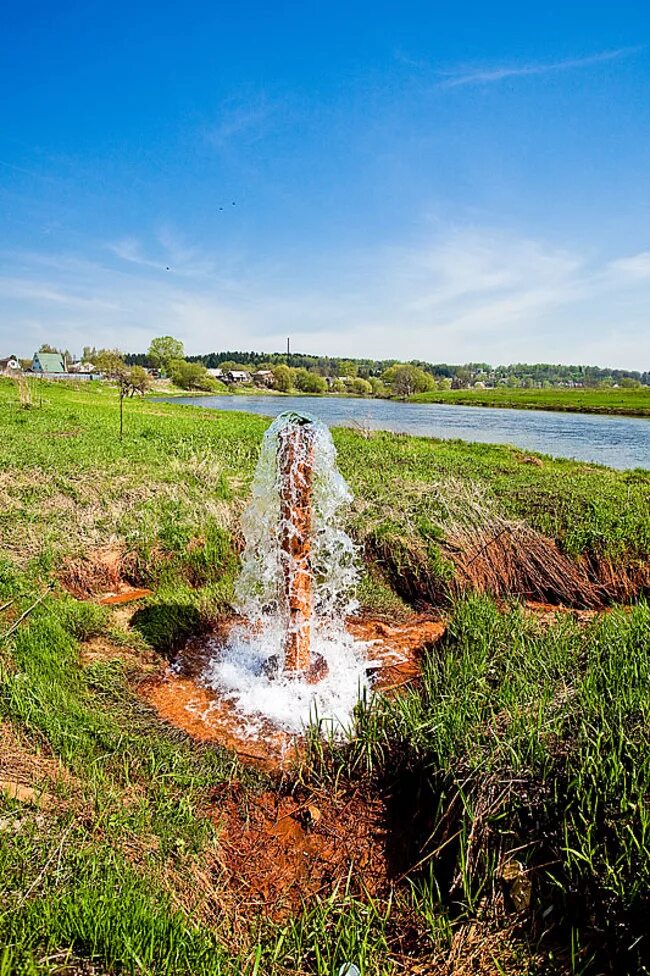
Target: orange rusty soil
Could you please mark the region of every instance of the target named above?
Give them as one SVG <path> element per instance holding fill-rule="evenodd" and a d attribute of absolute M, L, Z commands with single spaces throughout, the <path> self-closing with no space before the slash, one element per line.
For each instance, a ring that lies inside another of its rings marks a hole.
<path fill-rule="evenodd" d="M 152 593 L 151 589 L 134 587 L 124 584 L 116 591 L 110 592 L 100 597 L 98 601 L 100 605 L 118 605 L 133 602 L 144 598 Z"/>
<path fill-rule="evenodd" d="M 374 679 L 373 686 L 374 690 L 387 693 L 415 680 L 419 676 L 421 659 L 425 650 L 435 645 L 442 637 L 446 630 L 446 622 L 423 615 L 418 615 L 398 624 L 389 624 L 384 621 L 368 617 L 350 618 L 345 627 L 356 640 L 367 642 L 369 663 L 377 662 L 377 667 L 371 669 Z"/>
<path fill-rule="evenodd" d="M 155 675 L 139 684 L 137 691 L 155 710 L 160 718 L 185 732 L 196 740 L 215 743 L 234 750 L 242 759 L 267 770 L 274 769 L 295 756 L 294 737 L 270 725 L 264 736 L 249 738 L 241 731 L 241 720 L 232 704 L 220 698 L 217 693 L 196 683 L 194 679 L 177 675 L 169 667 L 161 674 Z"/>
<path fill-rule="evenodd" d="M 253 796 L 236 787 L 225 787 L 212 796 L 215 803 L 211 816 L 220 831 L 216 872 L 240 913 L 250 918 L 262 915 L 279 922 L 299 910 L 303 904 L 318 895 L 330 893 L 337 881 L 344 887 L 349 877 L 351 893 L 375 895 L 385 889 L 389 873 L 388 839 L 383 802 L 359 792 L 345 793 L 306 792 L 296 795 L 280 795 L 271 791 Z"/>
<path fill-rule="evenodd" d="M 246 736 L 234 705 L 200 683 L 199 678 L 210 655 L 214 653 L 215 636 L 223 640 L 232 626 L 240 620 L 221 621 L 218 632 L 213 633 L 207 642 L 205 638 L 189 641 L 179 656 L 173 669 L 168 666 L 140 682 L 137 689 L 142 698 L 153 707 L 161 719 L 184 731 L 197 740 L 216 743 L 235 750 L 242 759 L 268 770 L 286 765 L 299 756 L 302 746 L 302 739 L 280 730 L 269 723 L 263 735 L 252 738 Z M 442 637 L 446 628 L 445 622 L 418 615 L 399 625 L 370 618 L 351 619 L 346 627 L 355 639 L 367 642 L 368 670 L 374 681 L 373 688 L 385 694 L 392 693 L 418 678 L 422 654 Z"/>
<path fill-rule="evenodd" d="M 112 544 L 90 551 L 83 556 L 69 559 L 65 561 L 59 573 L 59 581 L 63 587 L 79 599 L 94 599 L 102 605 L 118 605 L 137 601 L 151 594 L 151 589 L 131 585 L 125 578 L 125 554 L 122 544 Z"/>

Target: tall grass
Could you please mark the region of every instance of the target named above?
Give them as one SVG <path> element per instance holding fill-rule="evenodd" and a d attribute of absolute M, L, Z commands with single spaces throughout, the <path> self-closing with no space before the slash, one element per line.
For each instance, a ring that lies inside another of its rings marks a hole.
<path fill-rule="evenodd" d="M 650 608 L 643 603 L 629 611 L 617 610 L 584 628 L 565 618 L 543 628 L 515 608 L 503 614 L 486 598 L 472 597 L 457 604 L 444 647 L 426 660 L 421 687 L 392 700 L 377 699 L 360 711 L 353 741 L 327 760 L 322 753 L 314 761 L 325 777 L 361 777 L 401 799 L 397 807 L 409 824 L 411 842 L 405 859 L 409 867 L 433 872 L 437 888 L 455 912 L 467 917 L 498 895 L 502 866 L 514 858 L 523 862 L 534 883 L 536 918 L 551 912 L 555 931 L 576 931 L 602 954 L 618 958 L 619 971 L 634 972 L 650 961 L 645 922 L 650 905 L 650 695 Z"/>

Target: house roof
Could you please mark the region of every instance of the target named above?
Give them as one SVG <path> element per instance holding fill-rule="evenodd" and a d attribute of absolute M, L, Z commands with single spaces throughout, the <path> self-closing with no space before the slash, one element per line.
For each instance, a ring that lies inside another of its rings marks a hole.
<path fill-rule="evenodd" d="M 65 366 L 61 354 L 55 353 L 44 353 L 40 352 L 35 354 L 35 359 L 37 359 L 41 367 L 44 372 L 65 372 Z"/>

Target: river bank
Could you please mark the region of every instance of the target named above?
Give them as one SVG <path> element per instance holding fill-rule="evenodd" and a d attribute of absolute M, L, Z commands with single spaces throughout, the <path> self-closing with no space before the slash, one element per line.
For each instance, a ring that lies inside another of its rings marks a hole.
<path fill-rule="evenodd" d="M 650 417 L 650 387 L 641 387 L 634 389 L 577 389 L 573 388 L 531 389 L 511 389 L 507 388 L 433 391 L 412 396 L 409 402 L 451 404 L 497 408 L 599 414 L 640 417 Z"/>

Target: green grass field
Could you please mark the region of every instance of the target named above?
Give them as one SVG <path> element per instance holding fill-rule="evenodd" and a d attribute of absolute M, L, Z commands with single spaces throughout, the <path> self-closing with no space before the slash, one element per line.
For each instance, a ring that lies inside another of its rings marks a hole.
<path fill-rule="evenodd" d="M 360 707 L 351 741 L 333 745 L 312 736 L 303 764 L 278 776 L 246 767 L 231 751 L 198 743 L 160 721 L 137 694 L 137 686 L 176 646 L 227 611 L 238 566 L 239 526 L 266 421 L 259 417 L 135 400 L 126 402 L 124 436 L 119 442 L 116 392 L 104 387 L 42 386 L 42 401 L 21 409 L 14 385 L 0 383 L 0 974 L 250 974 L 331 976 L 350 961 L 366 976 L 433 973 L 585 974 L 650 972 L 647 920 L 650 876 L 650 612 L 646 603 L 650 546 L 650 475 L 530 456 L 513 448 L 336 430 L 340 466 L 356 495 L 348 526 L 362 549 L 365 572 L 360 594 L 364 608 L 394 620 L 432 604 L 450 620 L 446 637 L 424 660 L 422 679 L 402 695 Z M 392 870 L 372 893 L 357 882 L 356 870 L 337 875 L 283 919 L 269 917 L 236 898 L 223 861 L 220 819 L 233 795 L 243 820 L 267 794 L 340 804 L 360 794 L 381 809 L 380 845 Z M 153 589 L 131 628 L 115 610 L 72 597 L 62 585 L 106 546 L 120 546 L 133 580 Z M 524 600 L 559 595 L 576 607 L 594 603 L 594 613 L 532 612 Z M 6 784 L 18 782 L 33 793 L 12 798 Z"/>
<path fill-rule="evenodd" d="M 635 389 L 561 389 L 513 389 L 503 388 L 480 390 L 449 390 L 418 394 L 410 399 L 415 402 L 449 403 L 462 405 L 577 412 L 615 414 L 644 417 L 650 417 L 650 387 L 642 387 Z"/>

